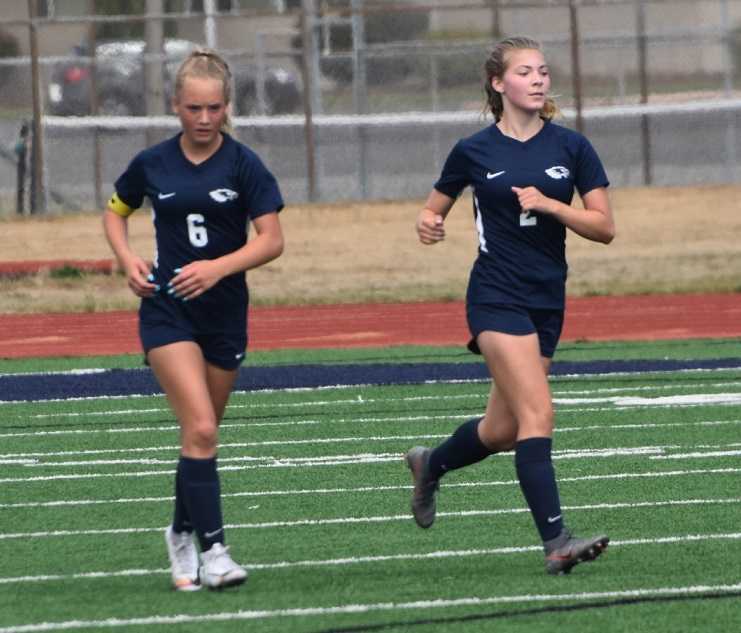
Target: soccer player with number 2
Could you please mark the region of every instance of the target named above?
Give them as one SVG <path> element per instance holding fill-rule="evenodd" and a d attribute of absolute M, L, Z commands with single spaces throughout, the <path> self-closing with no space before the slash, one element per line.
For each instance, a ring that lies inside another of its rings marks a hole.
<path fill-rule="evenodd" d="M 483 460 L 491 454 L 514 449 L 517 477 L 544 546 L 546 572 L 553 574 L 567 573 L 580 562 L 593 560 L 601 554 L 610 540 L 605 536 L 582 539 L 574 537 L 564 523 L 551 455 L 554 412 L 547 376 L 563 324 L 567 266 L 565 256 L 566 228 L 589 240 L 608 244 L 616 232 L 607 192 L 608 180 L 598 156 L 585 136 L 550 122 L 557 109 L 549 95 L 550 76 L 539 42 L 518 36 L 498 43 L 485 63 L 487 105 L 496 122 L 481 131 L 456 143 L 415 225 L 422 244 L 436 244 L 445 238 L 444 221 L 459 194 L 469 185 L 472 189 L 479 248 L 467 291 L 467 316 L 472 338 L 468 348 L 483 355 L 493 381 L 485 416 L 467 421 L 437 448 L 413 447 L 405 456 L 413 478 L 412 512 L 419 527 L 428 528 L 434 522 L 439 481 L 445 473 Z M 575 188 L 579 192 L 584 208 L 570 206 Z"/>
<path fill-rule="evenodd" d="M 244 272 L 270 262 L 283 252 L 283 237 L 278 213 L 284 206 L 276 180 L 254 152 L 227 134 L 231 76 L 227 63 L 215 52 L 199 48 L 188 56 L 177 72 L 172 106 L 183 128 L 176 136 L 138 153 L 115 184 L 115 191 L 104 214 L 104 232 L 134 294 L 140 297 L 139 330 L 145 355 L 179 422 L 181 450 L 175 478 L 174 520 L 165 533 L 174 589 L 191 592 L 203 586 L 218 588 L 244 583 L 248 573 L 231 558 L 225 540 L 216 457 L 219 425 L 246 349 L 248 292 Z M 151 202 L 157 252 L 151 267 L 130 248 L 128 237 L 128 216 L 142 205 L 145 195 Z M 249 222 L 254 226 L 255 236 L 247 242 Z"/>

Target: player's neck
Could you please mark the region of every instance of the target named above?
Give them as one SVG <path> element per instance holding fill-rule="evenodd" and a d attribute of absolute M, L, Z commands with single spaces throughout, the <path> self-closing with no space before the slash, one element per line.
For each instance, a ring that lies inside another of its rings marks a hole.
<path fill-rule="evenodd" d="M 187 160 L 197 165 L 209 159 L 212 155 L 216 153 L 223 143 L 223 135 L 219 132 L 211 142 L 207 144 L 193 143 L 185 134 L 181 134 L 179 143 L 182 151 Z"/>
<path fill-rule="evenodd" d="M 540 132 L 544 125 L 544 121 L 540 117 L 538 113 L 512 112 L 504 112 L 502 117 L 496 124 L 501 133 L 506 136 L 524 142 L 528 140 Z"/>

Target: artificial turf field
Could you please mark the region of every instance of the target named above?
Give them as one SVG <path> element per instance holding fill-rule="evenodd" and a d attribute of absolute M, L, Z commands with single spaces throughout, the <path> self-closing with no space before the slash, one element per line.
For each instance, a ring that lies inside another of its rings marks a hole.
<path fill-rule="evenodd" d="M 259 390 L 242 389 L 233 395 L 222 426 L 219 456 L 227 539 L 234 557 L 251 571 L 247 585 L 228 591 L 177 594 L 170 589 L 163 532 L 170 519 L 172 482 L 178 442 L 177 426 L 162 396 L 151 394 L 139 356 L 0 361 L 0 554 L 0 633 L 61 630 L 315 632 L 344 631 L 565 631 L 738 632 L 741 621 L 741 339 L 647 343 L 563 344 L 556 356 L 551 384 L 556 405 L 555 462 L 566 523 L 580 536 L 606 532 L 613 539 L 607 553 L 594 563 L 578 565 L 569 576 L 547 577 L 536 532 L 515 480 L 512 454 L 501 454 L 443 479 L 435 525 L 425 532 L 416 527 L 408 511 L 411 481 L 401 455 L 413 445 L 436 445 L 464 420 L 483 412 L 490 385 L 478 375 L 479 360 L 454 348 L 408 348 L 257 353 L 243 366 L 243 376 L 264 376 Z M 87 388 L 99 384 L 101 394 L 89 395 Z"/>

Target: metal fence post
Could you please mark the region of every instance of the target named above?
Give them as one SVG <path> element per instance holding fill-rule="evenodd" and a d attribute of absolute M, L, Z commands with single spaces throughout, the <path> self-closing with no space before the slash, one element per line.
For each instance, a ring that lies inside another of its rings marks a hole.
<path fill-rule="evenodd" d="M 269 114 L 268 102 L 265 88 L 266 84 L 266 70 L 267 66 L 266 62 L 264 34 L 257 31 L 255 39 L 256 72 L 255 83 L 256 107 L 257 113 L 261 115 Z"/>
<path fill-rule="evenodd" d="M 93 117 L 99 115 L 99 106 L 97 72 L 97 28 L 95 22 L 91 22 L 88 27 L 88 37 L 91 61 L 90 66 L 90 93 L 89 98 L 90 112 Z M 94 193 L 95 208 L 98 210 L 102 209 L 104 203 L 102 192 L 102 151 L 100 133 L 100 129 L 96 126 L 93 131 L 94 138 L 93 157 Z M 88 0 L 88 10 L 91 15 L 95 15 L 95 0 Z"/>
<path fill-rule="evenodd" d="M 569 0 L 569 10 L 571 41 L 572 81 L 574 105 L 576 114 L 575 121 L 575 127 L 578 132 L 583 133 L 582 100 L 582 89 L 580 56 L 578 11 L 575 0 Z"/>
<path fill-rule="evenodd" d="M 31 213 L 42 213 L 46 211 L 45 191 L 43 174 L 44 170 L 44 152 L 42 118 L 42 109 L 40 89 L 39 62 L 38 36 L 36 20 L 38 13 L 37 0 L 28 0 L 30 46 L 31 60 L 32 88 L 33 115 L 32 134 L 32 176 L 29 208 Z"/>
<path fill-rule="evenodd" d="M 351 7 L 352 13 L 351 17 L 353 77 L 353 105 L 355 114 L 367 114 L 367 72 L 365 46 L 365 17 L 363 11 L 364 0 L 351 0 Z M 358 124 L 359 182 L 361 199 L 366 199 L 368 195 L 368 164 L 367 131 L 364 125 Z"/>
<path fill-rule="evenodd" d="M 313 95 L 316 89 L 314 84 L 319 78 L 314 76 L 312 60 L 315 54 L 314 21 L 315 16 L 314 7 L 314 0 L 302 0 L 301 17 L 302 43 L 302 52 L 301 65 L 304 91 L 303 100 L 305 120 L 304 125 L 307 166 L 307 192 L 309 201 L 317 201 L 316 146 L 314 134 L 313 111 Z"/>
<path fill-rule="evenodd" d="M 164 40 L 163 33 L 163 22 L 159 19 L 150 17 L 145 22 L 145 44 L 144 73 L 146 104 L 146 112 L 148 116 L 164 114 L 163 71 L 162 57 Z M 147 16 L 162 15 L 164 6 L 163 0 L 146 0 L 146 8 Z M 154 138 L 148 139 L 148 144 L 153 144 Z"/>
<path fill-rule="evenodd" d="M 733 85 L 734 61 L 731 51 L 730 32 L 730 20 L 728 0 L 720 0 L 721 27 L 723 32 L 722 41 L 724 48 L 724 97 L 732 99 Z M 726 128 L 725 141 L 727 176 L 730 182 L 736 182 L 737 153 L 736 148 L 736 114 L 730 110 L 726 115 Z"/>
<path fill-rule="evenodd" d="M 638 69 L 640 88 L 640 104 L 648 104 L 647 46 L 645 19 L 645 7 L 644 0 L 636 0 L 636 23 L 638 54 Z M 648 115 L 644 113 L 641 117 L 641 140 L 643 164 L 643 180 L 645 185 L 652 185 L 652 165 L 650 135 L 650 123 Z"/>

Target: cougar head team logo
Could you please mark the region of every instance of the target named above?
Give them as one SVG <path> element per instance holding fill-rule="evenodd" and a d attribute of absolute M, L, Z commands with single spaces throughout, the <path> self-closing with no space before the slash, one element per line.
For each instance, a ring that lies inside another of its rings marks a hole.
<path fill-rule="evenodd" d="M 548 168 L 544 172 L 552 178 L 557 179 L 568 178 L 570 175 L 570 170 L 563 166 L 558 165 Z"/>
<path fill-rule="evenodd" d="M 236 199 L 238 197 L 238 193 L 230 189 L 226 188 L 219 188 L 209 192 L 210 197 L 217 202 L 222 203 L 232 200 Z"/>

